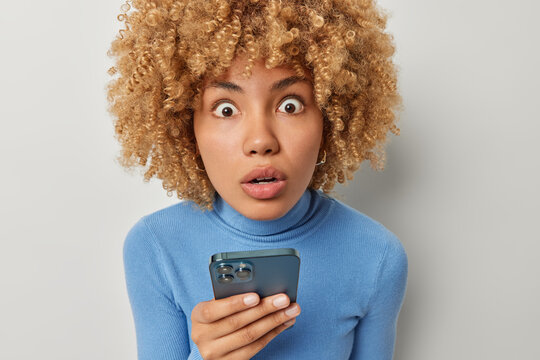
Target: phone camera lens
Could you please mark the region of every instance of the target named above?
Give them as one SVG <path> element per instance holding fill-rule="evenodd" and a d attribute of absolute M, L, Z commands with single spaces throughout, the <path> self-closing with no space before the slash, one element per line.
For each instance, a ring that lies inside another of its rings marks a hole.
<path fill-rule="evenodd" d="M 222 284 L 227 284 L 232 282 L 234 278 L 232 275 L 227 274 L 223 274 L 218 277 L 218 282 Z"/>
<path fill-rule="evenodd" d="M 230 274 L 234 271 L 233 270 L 232 266 L 226 265 L 222 265 L 216 269 L 219 274 Z"/>
<path fill-rule="evenodd" d="M 247 268 L 239 268 L 236 272 L 236 276 L 240 279 L 244 280 L 248 278 L 249 278 L 251 271 Z"/>

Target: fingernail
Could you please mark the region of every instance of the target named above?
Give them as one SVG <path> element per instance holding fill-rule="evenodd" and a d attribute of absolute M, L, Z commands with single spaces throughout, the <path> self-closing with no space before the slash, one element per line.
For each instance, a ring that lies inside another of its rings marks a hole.
<path fill-rule="evenodd" d="M 248 306 L 249 306 L 253 305 L 257 303 L 257 296 L 252 294 L 245 296 L 243 299 L 244 304 Z"/>
<path fill-rule="evenodd" d="M 288 316 L 292 316 L 298 313 L 298 307 L 297 305 L 293 305 L 293 306 L 286 310 L 285 313 Z"/>
<path fill-rule="evenodd" d="M 273 300 L 273 305 L 276 307 L 282 307 L 286 305 L 287 303 L 287 298 L 285 295 L 281 295 Z"/>
<path fill-rule="evenodd" d="M 296 320 L 293 319 L 289 320 L 283 323 L 283 324 L 287 326 L 292 325 L 295 321 Z"/>

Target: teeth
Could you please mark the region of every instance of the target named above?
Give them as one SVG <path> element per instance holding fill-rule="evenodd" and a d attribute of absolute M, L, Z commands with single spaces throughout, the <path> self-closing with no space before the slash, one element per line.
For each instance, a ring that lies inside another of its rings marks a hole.
<path fill-rule="evenodd" d="M 266 177 L 264 178 L 258 178 L 251 181 L 251 183 L 258 184 L 267 184 L 272 183 L 277 181 L 278 180 L 272 177 Z"/>

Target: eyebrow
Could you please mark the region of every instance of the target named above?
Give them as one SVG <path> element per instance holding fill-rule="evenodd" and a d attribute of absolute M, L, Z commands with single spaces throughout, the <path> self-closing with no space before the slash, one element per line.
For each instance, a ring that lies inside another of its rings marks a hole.
<path fill-rule="evenodd" d="M 298 82 L 308 82 L 307 79 L 296 76 L 291 76 L 286 78 L 279 80 L 272 84 L 269 91 L 274 91 L 281 90 L 290 86 Z M 218 81 L 210 83 L 207 87 L 211 87 L 218 88 L 240 93 L 244 93 L 244 90 L 238 85 L 234 83 L 225 81 Z"/>
<path fill-rule="evenodd" d="M 272 85 L 270 89 L 271 91 L 275 91 L 283 89 L 288 87 L 298 82 L 309 82 L 307 79 L 296 76 L 291 76 L 286 78 L 285 78 L 276 82 Z"/>
<path fill-rule="evenodd" d="M 221 81 L 217 81 L 209 84 L 206 88 L 210 87 L 224 89 L 229 90 L 235 92 L 244 93 L 243 89 L 239 86 L 238 85 L 231 82 Z"/>

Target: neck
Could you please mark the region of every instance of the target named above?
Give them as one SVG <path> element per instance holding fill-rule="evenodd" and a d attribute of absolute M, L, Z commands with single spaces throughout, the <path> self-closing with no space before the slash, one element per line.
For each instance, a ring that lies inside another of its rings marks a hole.
<path fill-rule="evenodd" d="M 237 230 L 252 235 L 272 235 L 284 232 L 296 227 L 303 223 L 303 219 L 308 212 L 312 198 L 311 190 L 307 189 L 302 195 L 295 205 L 284 215 L 276 219 L 268 220 L 255 220 L 248 218 L 240 213 L 232 207 L 221 197 L 216 193 L 214 204 L 214 214 L 221 219 L 224 224 Z"/>

